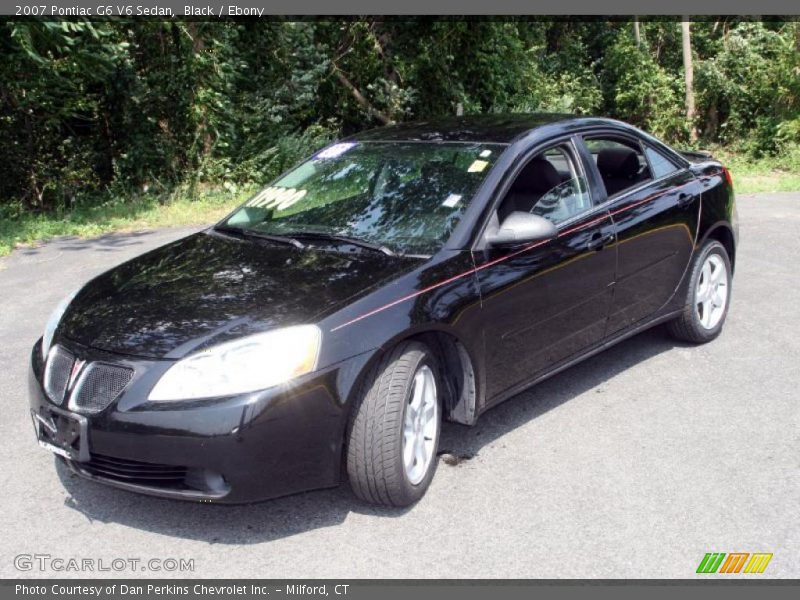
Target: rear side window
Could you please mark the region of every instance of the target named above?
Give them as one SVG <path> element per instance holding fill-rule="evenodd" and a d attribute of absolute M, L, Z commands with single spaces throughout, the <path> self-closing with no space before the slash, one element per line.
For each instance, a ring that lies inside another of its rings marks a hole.
<path fill-rule="evenodd" d="M 620 194 L 647 181 L 652 179 L 648 163 L 639 144 L 626 140 L 598 137 L 585 140 L 586 145 L 593 158 L 604 184 L 609 197 Z"/>
<path fill-rule="evenodd" d="M 653 148 L 646 146 L 645 149 L 645 153 L 649 162 L 654 178 L 658 179 L 678 170 L 678 168 L 675 164 Z"/>

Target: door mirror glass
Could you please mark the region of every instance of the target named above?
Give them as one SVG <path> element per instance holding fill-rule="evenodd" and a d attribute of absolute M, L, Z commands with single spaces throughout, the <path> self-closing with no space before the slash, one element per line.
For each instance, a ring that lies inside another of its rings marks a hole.
<path fill-rule="evenodd" d="M 520 211 L 516 211 L 509 214 L 502 222 L 496 230 L 487 233 L 487 243 L 492 246 L 510 246 L 539 241 L 554 239 L 557 235 L 557 229 L 551 221 L 541 216 Z"/>

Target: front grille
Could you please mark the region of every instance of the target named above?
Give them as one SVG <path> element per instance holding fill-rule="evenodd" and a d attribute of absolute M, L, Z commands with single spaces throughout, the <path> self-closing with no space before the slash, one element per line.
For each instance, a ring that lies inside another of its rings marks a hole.
<path fill-rule="evenodd" d="M 124 483 L 153 487 L 173 488 L 178 489 L 185 487 L 184 482 L 188 471 L 187 467 L 149 463 L 95 454 L 92 454 L 89 462 L 79 463 L 79 467 L 92 475 Z"/>
<path fill-rule="evenodd" d="M 44 376 L 44 387 L 47 394 L 51 401 L 59 405 L 63 403 L 67 387 L 75 359 L 73 355 L 57 344 L 49 353 L 47 359 Z"/>
<path fill-rule="evenodd" d="M 98 362 L 88 365 L 79 380 L 71 396 L 70 407 L 81 412 L 93 413 L 101 411 L 111 404 L 121 393 L 133 377 L 133 369 Z"/>

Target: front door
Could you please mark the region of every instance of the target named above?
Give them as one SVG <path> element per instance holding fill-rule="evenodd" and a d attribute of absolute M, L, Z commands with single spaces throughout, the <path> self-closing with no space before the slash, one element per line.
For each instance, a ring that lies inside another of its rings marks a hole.
<path fill-rule="evenodd" d="M 608 212 L 597 208 L 592 199 L 581 164 L 572 142 L 565 142 L 535 156 L 522 166 L 497 211 L 498 223 L 515 210 L 532 212 L 552 220 L 559 229 L 558 238 L 542 244 L 508 248 L 490 248 L 474 252 L 482 300 L 482 322 L 485 334 L 486 378 L 486 397 L 488 402 L 529 381 L 558 363 L 602 339 L 610 306 L 616 259 L 613 222 Z"/>

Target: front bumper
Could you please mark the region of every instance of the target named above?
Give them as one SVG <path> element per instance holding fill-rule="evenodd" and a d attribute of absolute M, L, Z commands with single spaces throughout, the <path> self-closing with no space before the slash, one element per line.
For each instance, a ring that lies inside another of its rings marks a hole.
<path fill-rule="evenodd" d="M 72 471 L 81 476 L 127 490 L 172 498 L 221 503 L 246 503 L 339 484 L 341 457 L 351 391 L 369 356 L 362 354 L 282 386 L 251 394 L 213 400 L 151 403 L 146 400 L 150 388 L 171 363 L 111 355 L 69 342 L 61 342 L 83 360 L 117 361 L 135 369 L 136 375 L 120 397 L 100 413 L 80 416 L 78 420 L 87 422 L 80 443 L 84 453 L 64 459 Z M 64 413 L 68 402 L 56 406 L 44 391 L 40 340 L 33 348 L 29 378 L 30 405 L 32 413 L 48 419 L 57 411 Z"/>

